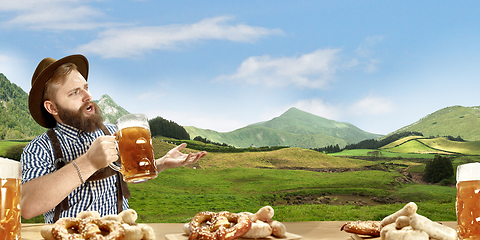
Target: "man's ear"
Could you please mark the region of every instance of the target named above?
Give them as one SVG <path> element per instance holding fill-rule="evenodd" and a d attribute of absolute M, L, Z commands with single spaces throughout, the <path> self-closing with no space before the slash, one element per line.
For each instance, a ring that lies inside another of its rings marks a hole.
<path fill-rule="evenodd" d="M 44 102 L 44 106 L 47 111 L 52 115 L 54 116 L 58 115 L 58 110 L 56 106 L 52 101 L 48 100 L 47 100 L 45 101 Z"/>

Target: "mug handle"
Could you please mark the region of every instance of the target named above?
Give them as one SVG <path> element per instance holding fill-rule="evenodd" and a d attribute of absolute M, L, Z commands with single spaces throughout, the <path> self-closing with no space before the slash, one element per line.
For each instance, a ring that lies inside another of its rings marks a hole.
<path fill-rule="evenodd" d="M 121 170 L 121 166 L 116 165 L 115 162 L 113 162 L 108 165 L 111 169 L 112 169 L 119 172 Z"/>
<path fill-rule="evenodd" d="M 113 162 L 108 165 L 110 168 L 118 172 L 122 171 L 121 170 L 121 162 L 119 165 L 115 164 L 119 161 L 115 161 L 117 162 Z M 118 135 L 116 135 L 115 138 L 115 140 L 117 152 L 119 159 L 120 159 L 119 149 L 118 144 Z"/>

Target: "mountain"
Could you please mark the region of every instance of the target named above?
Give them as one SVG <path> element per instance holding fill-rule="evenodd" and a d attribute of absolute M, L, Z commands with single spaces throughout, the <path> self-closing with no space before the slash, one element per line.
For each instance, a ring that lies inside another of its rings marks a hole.
<path fill-rule="evenodd" d="M 383 136 L 376 134 L 368 133 L 348 123 L 334 121 L 305 112 L 295 108 L 291 108 L 281 115 L 268 121 L 256 123 L 227 133 L 222 133 L 211 130 L 200 129 L 190 126 L 184 127 L 192 138 L 200 136 L 214 142 L 223 143 L 237 147 L 262 146 L 284 146 L 308 148 L 318 148 L 337 144 L 341 147 L 367 139 L 376 139 Z"/>
<path fill-rule="evenodd" d="M 4 74 L 0 72 L 0 122 L 2 123 L 0 126 L 0 140 L 8 140 L 31 139 L 41 134 L 47 130 L 38 124 L 37 124 L 30 114 L 28 107 L 28 94 L 21 88 L 15 84 L 10 82 Z M 102 110 L 102 115 L 106 123 L 115 123 L 116 119 L 119 117 L 129 113 L 129 112 L 119 106 L 107 95 L 103 95 L 100 100 L 95 101 L 100 107 Z"/>
<path fill-rule="evenodd" d="M 10 82 L 4 74 L 0 73 L 0 122 L 2 123 L 0 126 L 0 140 L 25 139 L 31 138 L 44 132 L 44 128 L 36 123 L 30 113 L 28 107 L 28 94 L 15 84 Z"/>
<path fill-rule="evenodd" d="M 102 116 L 104 120 L 105 123 L 110 123 L 115 124 L 116 120 L 120 117 L 124 115 L 129 114 L 129 112 L 120 106 L 115 103 L 113 99 L 109 96 L 105 94 L 101 96 L 100 100 L 96 100 L 93 102 L 96 102 L 102 110 Z"/>
<path fill-rule="evenodd" d="M 480 106 L 469 107 L 457 106 L 451 106 L 439 110 L 424 117 L 412 124 L 404 127 L 392 133 L 404 132 L 408 131 L 413 132 L 419 132 L 426 136 L 451 136 L 455 137 L 459 136 L 465 140 L 470 141 L 480 141 Z"/>

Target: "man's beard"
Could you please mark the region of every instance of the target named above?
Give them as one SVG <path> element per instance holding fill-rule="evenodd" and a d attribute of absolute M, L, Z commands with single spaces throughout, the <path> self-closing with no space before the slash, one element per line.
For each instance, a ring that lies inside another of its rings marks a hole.
<path fill-rule="evenodd" d="M 92 102 L 88 102 L 83 105 L 78 111 L 73 110 L 65 109 L 57 105 L 57 108 L 59 113 L 59 117 L 63 123 L 69 125 L 78 129 L 89 133 L 93 133 L 101 127 L 103 123 L 103 119 L 101 115 L 101 111 L 99 107 L 96 103 L 92 101 Z M 95 110 L 95 113 L 87 116 L 84 112 L 85 112 L 90 103 L 92 104 Z"/>

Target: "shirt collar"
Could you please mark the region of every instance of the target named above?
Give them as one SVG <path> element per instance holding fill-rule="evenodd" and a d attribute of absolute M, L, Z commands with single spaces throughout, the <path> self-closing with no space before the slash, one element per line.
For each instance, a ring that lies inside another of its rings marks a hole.
<path fill-rule="evenodd" d="M 56 129 L 58 131 L 63 134 L 67 137 L 73 139 L 75 139 L 81 136 L 87 136 L 94 137 L 94 134 L 96 133 L 88 133 L 84 131 L 78 129 L 69 125 L 64 124 L 57 122 Z"/>

